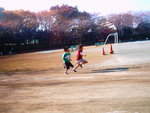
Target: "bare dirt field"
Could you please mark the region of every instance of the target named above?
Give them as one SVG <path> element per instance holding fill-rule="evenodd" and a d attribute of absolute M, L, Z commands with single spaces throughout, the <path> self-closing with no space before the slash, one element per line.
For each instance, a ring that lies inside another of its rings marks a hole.
<path fill-rule="evenodd" d="M 95 47 L 91 46 L 85 48 L 85 52 L 87 56 L 85 58 L 90 62 L 86 65 L 83 65 L 83 68 L 79 68 L 77 73 L 75 73 L 70 70 L 68 75 L 64 75 L 63 63 L 62 62 L 61 57 L 63 50 L 47 53 L 32 53 L 9 56 L 4 56 L 0 57 L 0 113 L 150 113 L 150 63 L 145 64 L 123 65 L 119 66 L 107 65 L 103 65 L 111 60 L 116 58 L 115 54 L 102 56 L 100 47 Z M 76 51 L 72 53 L 73 64 L 75 57 Z"/>

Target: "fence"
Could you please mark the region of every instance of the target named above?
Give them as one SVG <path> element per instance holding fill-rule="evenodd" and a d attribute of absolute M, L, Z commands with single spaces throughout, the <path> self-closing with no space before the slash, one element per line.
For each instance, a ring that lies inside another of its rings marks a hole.
<path fill-rule="evenodd" d="M 78 45 L 72 45 L 71 47 L 70 45 L 71 52 L 76 51 L 74 50 L 78 50 Z"/>
<path fill-rule="evenodd" d="M 104 42 L 99 42 L 95 43 L 95 45 L 96 47 L 102 45 L 104 45 Z"/>

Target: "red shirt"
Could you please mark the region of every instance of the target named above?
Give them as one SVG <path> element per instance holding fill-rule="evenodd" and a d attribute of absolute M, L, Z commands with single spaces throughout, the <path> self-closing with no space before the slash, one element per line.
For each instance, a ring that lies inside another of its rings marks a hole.
<path fill-rule="evenodd" d="M 80 51 L 77 52 L 77 56 L 76 60 L 82 59 L 83 55 L 83 51 L 78 50 Z"/>

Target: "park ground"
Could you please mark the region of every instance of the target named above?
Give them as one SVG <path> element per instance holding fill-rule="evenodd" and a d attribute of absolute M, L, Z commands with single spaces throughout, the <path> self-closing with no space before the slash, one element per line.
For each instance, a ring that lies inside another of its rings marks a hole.
<path fill-rule="evenodd" d="M 77 73 L 75 73 L 71 70 L 69 71 L 70 75 L 64 75 L 63 62 L 62 64 L 61 55 L 63 54 L 63 50 L 59 50 L 50 52 L 38 52 L 15 55 L 7 56 L 1 56 L 0 59 L 0 113 L 150 113 L 150 58 L 149 45 L 150 41 L 145 41 L 141 42 L 123 43 L 121 44 L 113 45 L 113 48 L 116 54 L 109 55 L 109 44 L 104 47 L 107 55 L 101 55 L 102 46 L 97 47 L 91 46 L 85 48 L 86 59 L 90 62 L 82 67 L 84 68 L 79 68 Z M 76 51 L 72 52 L 72 58 L 74 64 L 75 58 Z"/>

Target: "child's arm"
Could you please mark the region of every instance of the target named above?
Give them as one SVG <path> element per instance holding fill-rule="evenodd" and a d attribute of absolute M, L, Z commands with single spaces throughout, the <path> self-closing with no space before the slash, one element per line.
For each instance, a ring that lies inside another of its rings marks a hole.
<path fill-rule="evenodd" d="M 78 58 L 79 60 L 80 54 L 79 50 L 76 56 L 77 56 L 77 60 Z"/>
<path fill-rule="evenodd" d="M 65 54 L 63 54 L 62 57 L 63 60 L 65 60 Z"/>
<path fill-rule="evenodd" d="M 84 57 L 86 57 L 86 53 L 85 55 L 83 51 L 81 55 Z"/>
<path fill-rule="evenodd" d="M 67 58 L 70 62 L 71 60 L 71 54 L 67 56 L 66 55 L 66 60 Z"/>
<path fill-rule="evenodd" d="M 71 57 L 70 59 L 69 57 L 69 61 L 72 61 Z"/>
<path fill-rule="evenodd" d="M 69 57 L 69 61 L 72 61 L 71 56 Z"/>

